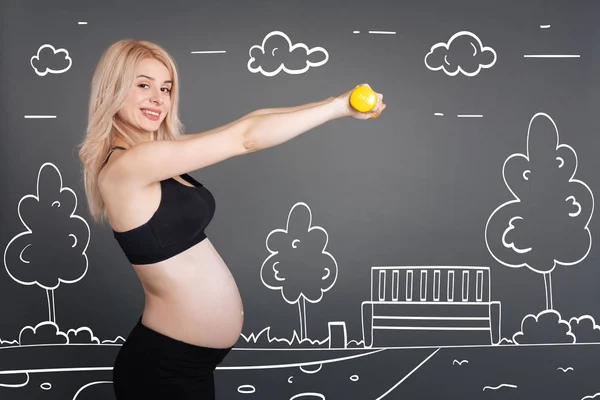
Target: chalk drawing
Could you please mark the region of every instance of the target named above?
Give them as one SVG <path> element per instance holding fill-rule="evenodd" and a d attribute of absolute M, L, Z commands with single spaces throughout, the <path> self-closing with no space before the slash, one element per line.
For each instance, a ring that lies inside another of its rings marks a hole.
<path fill-rule="evenodd" d="M 302 399 L 305 400 L 314 399 L 325 400 L 325 396 L 320 393 L 310 392 L 304 392 L 306 393 L 301 393 L 297 394 L 290 398 L 290 400 Z"/>
<path fill-rule="evenodd" d="M 486 345 L 497 344 L 500 340 L 500 302 L 491 300 L 491 280 L 489 267 L 465 266 L 373 266 L 371 270 L 371 299 L 362 303 L 362 317 L 363 339 L 366 347 L 427 346 Z"/>
<path fill-rule="evenodd" d="M 329 58 L 328 52 L 322 47 L 314 47 L 309 49 L 307 45 L 299 43 L 293 45 L 289 37 L 284 33 L 280 31 L 271 31 L 263 40 L 261 45 L 255 45 L 250 48 L 249 53 L 250 58 L 247 64 L 249 71 L 253 73 L 260 73 L 266 76 L 270 77 L 274 76 L 283 71 L 289 74 L 302 74 L 308 71 L 312 67 L 319 67 L 325 64 Z M 302 65 L 292 66 L 292 56 L 297 54 L 303 56 Z"/>
<path fill-rule="evenodd" d="M 517 388 L 517 386 L 512 384 L 503 384 L 493 387 L 489 386 L 485 386 L 482 391 L 488 390 L 497 390 L 501 388 L 507 387 L 508 388 Z"/>
<path fill-rule="evenodd" d="M 223 54 L 227 52 L 224 50 L 200 50 L 198 51 L 191 51 L 191 54 Z"/>
<path fill-rule="evenodd" d="M 396 35 L 396 32 L 394 31 L 376 31 L 372 30 L 367 32 L 368 34 L 381 35 Z M 356 30 L 352 32 L 354 33 L 352 34 L 360 34 L 361 32 L 357 30 Z"/>
<path fill-rule="evenodd" d="M 454 34 L 447 43 L 440 42 L 433 45 L 425 57 L 424 61 L 427 68 L 433 71 L 437 71 L 441 70 L 449 76 L 455 76 L 461 73 L 466 76 L 471 77 L 476 76 L 483 68 L 490 68 L 496 63 L 497 57 L 494 49 L 483 45 L 480 39 L 474 34 L 468 31 L 461 31 Z"/>
<path fill-rule="evenodd" d="M 56 49 L 50 44 L 44 44 L 38 49 L 37 54 L 31 57 L 30 64 L 35 72 L 39 76 L 44 76 L 49 73 L 54 74 L 60 74 L 69 70 L 72 64 L 72 60 L 67 50 L 63 48 Z M 55 66 L 60 65 L 59 69 L 54 69 L 47 66 L 49 65 Z M 58 53 L 65 53 L 62 56 Z"/>
<path fill-rule="evenodd" d="M 255 392 L 256 390 L 256 388 L 252 385 L 245 384 L 238 387 L 238 392 L 244 394 L 251 394 Z"/>
<path fill-rule="evenodd" d="M 112 370 L 112 364 L 119 348 L 125 340 L 122 336 L 109 340 L 100 340 L 88 326 L 61 329 L 57 321 L 54 293 L 61 285 L 79 283 L 86 276 L 88 269 L 87 251 L 90 240 L 90 229 L 86 220 L 77 214 L 78 199 L 74 191 L 64 184 L 62 174 L 55 164 L 46 161 L 39 169 L 36 184 L 36 191 L 21 198 L 17 206 L 17 212 L 24 230 L 13 237 L 5 247 L 4 256 L 4 266 L 9 277 L 18 284 L 28 286 L 35 285 L 46 291 L 48 320 L 20 328 L 17 340 L 0 340 L 0 388 L 28 393 L 29 386 L 38 384 L 40 389 L 46 391 L 54 391 L 54 385 L 47 381 L 37 383 L 41 379 L 49 379 L 54 373 L 89 372 L 91 382 L 81 387 L 77 387 L 73 399 L 81 398 L 84 390 L 102 384 L 110 384 L 112 389 L 112 382 L 98 380 L 94 374 Z M 31 379 L 32 374 L 38 374 L 36 382 Z M 9 324 L 3 323 L 3 328 Z"/>
<path fill-rule="evenodd" d="M 485 242 L 488 250 L 495 260 L 503 265 L 513 268 L 525 267 L 544 276 L 546 300 L 546 309 L 553 309 L 553 298 L 551 274 L 557 265 L 572 266 L 577 264 L 587 257 L 592 245 L 592 238 L 589 225 L 594 209 L 594 196 L 588 185 L 574 177 L 577 171 L 578 161 L 576 152 L 571 146 L 560 143 L 559 132 L 554 120 L 547 114 L 539 112 L 532 117 L 529 124 L 526 143 L 526 153 L 514 153 L 505 160 L 502 170 L 504 183 L 514 198 L 498 206 L 491 214 L 485 226 Z M 546 179 L 550 175 L 554 179 Z"/>
<path fill-rule="evenodd" d="M 578 54 L 527 54 L 522 57 L 527 58 L 575 58 L 579 58 L 582 56 Z"/>
<path fill-rule="evenodd" d="M 598 396 L 600 396 L 600 392 L 598 392 L 593 395 L 589 396 L 589 395 L 582 398 L 582 400 L 588 400 L 596 398 Z"/>
<path fill-rule="evenodd" d="M 91 382 L 85 385 L 84 385 L 77 391 L 72 400 L 77 400 L 80 394 L 82 394 L 87 388 L 92 387 L 99 385 L 110 384 L 112 388 L 112 381 L 97 381 L 95 382 Z"/>
<path fill-rule="evenodd" d="M 63 181 L 59 170 L 53 163 L 44 163 L 38 171 L 36 194 L 30 194 L 22 197 L 17 206 L 19 218 L 25 229 L 10 240 L 4 251 L 4 266 L 9 276 L 17 283 L 28 286 L 36 285 L 45 290 L 47 295 L 49 321 L 56 322 L 56 315 L 54 293 L 61 283 L 70 284 L 78 282 L 86 275 L 88 268 L 88 258 L 86 253 L 90 240 L 90 229 L 88 223 L 81 217 L 75 214 L 78 202 L 75 192 L 68 187 L 63 186 Z M 45 221 L 39 219 L 43 214 Z"/>
<path fill-rule="evenodd" d="M 317 303 L 321 301 L 323 294 L 331 289 L 337 280 L 338 268 L 335 258 L 326 250 L 328 242 L 328 234 L 321 226 L 312 226 L 312 211 L 306 203 L 298 202 L 289 211 L 285 229 L 275 229 L 268 234 L 266 241 L 266 246 L 270 254 L 262 264 L 260 272 L 261 280 L 266 287 L 273 290 L 280 290 L 283 299 L 290 304 L 297 304 L 300 322 L 300 341 L 308 338 L 306 322 L 306 302 Z"/>
<path fill-rule="evenodd" d="M 380 400 L 384 398 L 400 385 L 413 374 L 419 369 L 437 353 L 440 349 L 438 348 L 433 352 L 418 365 L 400 380 L 393 386 L 388 390 L 380 396 L 375 399 L 376 400 Z"/>
<path fill-rule="evenodd" d="M 559 313 L 554 310 L 544 310 L 537 315 L 529 314 L 522 321 L 521 330 L 513 335 L 513 342 L 517 344 L 536 344 L 540 342 L 561 343 L 575 343 L 576 337 L 571 330 L 571 326 L 568 321 L 562 319 Z M 543 329 L 549 326 L 554 326 L 558 325 L 563 329 Z M 553 334 L 557 336 L 548 337 Z"/>

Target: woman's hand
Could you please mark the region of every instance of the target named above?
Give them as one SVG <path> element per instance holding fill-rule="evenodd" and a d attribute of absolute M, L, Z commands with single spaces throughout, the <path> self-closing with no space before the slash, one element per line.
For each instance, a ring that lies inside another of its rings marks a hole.
<path fill-rule="evenodd" d="M 386 107 L 386 105 L 383 101 L 383 95 L 380 93 L 376 93 L 377 97 L 377 103 L 375 107 L 371 111 L 367 112 L 361 112 L 354 109 L 350 103 L 350 97 L 352 92 L 358 87 L 363 85 L 371 88 L 367 83 L 360 85 L 356 86 L 345 93 L 339 96 L 335 97 L 335 101 L 338 102 L 343 111 L 343 116 L 349 116 L 356 119 L 364 120 L 378 117 Z"/>

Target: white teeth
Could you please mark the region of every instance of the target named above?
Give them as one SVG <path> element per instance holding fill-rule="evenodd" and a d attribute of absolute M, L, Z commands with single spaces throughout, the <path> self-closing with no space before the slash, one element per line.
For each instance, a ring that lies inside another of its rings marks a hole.
<path fill-rule="evenodd" d="M 145 113 L 156 116 L 159 116 L 159 114 L 148 110 L 146 110 L 145 109 L 141 111 L 144 113 Z"/>

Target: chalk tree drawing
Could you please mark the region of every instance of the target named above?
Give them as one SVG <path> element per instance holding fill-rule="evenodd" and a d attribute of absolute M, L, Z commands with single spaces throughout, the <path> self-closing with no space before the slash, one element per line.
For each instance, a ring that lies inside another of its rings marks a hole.
<path fill-rule="evenodd" d="M 62 283 L 69 284 L 77 282 L 85 276 L 88 268 L 88 260 L 86 252 L 90 239 L 90 230 L 86 220 L 75 214 L 77 206 L 77 198 L 73 190 L 63 186 L 62 177 L 57 167 L 51 163 L 45 163 L 39 169 L 37 181 L 37 193 L 24 196 L 19 202 L 17 208 L 19 217 L 26 230 L 18 234 L 10 240 L 4 251 L 4 266 L 10 277 L 15 281 L 23 285 L 36 285 L 46 290 L 48 305 L 48 320 L 56 323 L 56 311 L 54 305 L 54 291 Z"/>
<path fill-rule="evenodd" d="M 592 192 L 585 183 L 574 178 L 578 166 L 577 155 L 573 148 L 565 144 L 560 144 L 558 129 L 551 117 L 544 113 L 536 113 L 530 121 L 527 136 L 527 154 L 514 153 L 506 159 L 502 171 L 504 183 L 515 199 L 506 202 L 494 210 L 487 221 L 485 229 L 485 240 L 488 251 L 500 263 L 506 266 L 516 268 L 526 267 L 544 276 L 547 311 L 553 309 L 553 302 L 551 274 L 557 265 L 570 266 L 575 265 L 587 257 L 592 245 L 591 233 L 588 227 L 594 208 L 594 200 Z"/>
<path fill-rule="evenodd" d="M 301 74 L 306 72 L 311 67 L 319 67 L 325 64 L 329 58 L 328 52 L 322 47 L 314 47 L 310 49 L 304 43 L 298 43 L 293 45 L 289 37 L 284 33 L 280 31 L 272 31 L 263 40 L 262 45 L 255 45 L 250 48 L 249 53 L 250 58 L 247 65 L 250 72 L 255 73 L 260 73 L 266 76 L 271 77 L 276 75 L 282 70 L 289 74 Z"/>
<path fill-rule="evenodd" d="M 72 61 L 67 50 L 63 48 L 55 49 L 51 44 L 44 44 L 38 49 L 37 54 L 31 57 L 30 62 L 31 65 L 36 74 L 43 77 L 49 73 L 54 74 L 60 74 L 65 72 L 71 68 Z M 64 53 L 64 55 L 60 55 L 57 53 Z"/>
<path fill-rule="evenodd" d="M 454 34 L 447 43 L 440 42 L 433 45 L 425 57 L 424 61 L 427 68 L 433 71 L 443 70 L 443 72 L 450 76 L 455 76 L 460 73 L 470 77 L 476 76 L 480 72 L 482 68 L 490 68 L 496 63 L 497 57 L 495 50 L 490 47 L 485 47 L 476 35 L 468 31 L 461 31 Z"/>
<path fill-rule="evenodd" d="M 297 304 L 300 318 L 300 340 L 307 339 L 306 312 L 306 302 L 317 303 L 322 299 L 323 293 L 332 288 L 337 280 L 338 270 L 336 261 L 332 255 L 325 250 L 328 242 L 328 233 L 321 227 L 312 225 L 312 212 L 306 203 L 298 202 L 290 209 L 285 229 L 276 229 L 270 232 L 266 239 L 266 246 L 271 254 L 262 264 L 260 273 L 263 284 L 271 290 L 281 290 L 282 297 L 288 304 Z"/>

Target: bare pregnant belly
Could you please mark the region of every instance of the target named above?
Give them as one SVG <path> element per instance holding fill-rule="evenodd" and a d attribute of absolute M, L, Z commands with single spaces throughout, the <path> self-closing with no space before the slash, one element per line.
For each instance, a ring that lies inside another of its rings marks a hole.
<path fill-rule="evenodd" d="M 133 266 L 145 290 L 145 305 L 142 322 L 147 327 L 174 339 L 204 347 L 225 348 L 233 346 L 239 338 L 243 323 L 243 306 L 236 283 L 228 268 L 210 241 L 206 239 L 193 247 L 169 259 L 155 264 Z"/>

